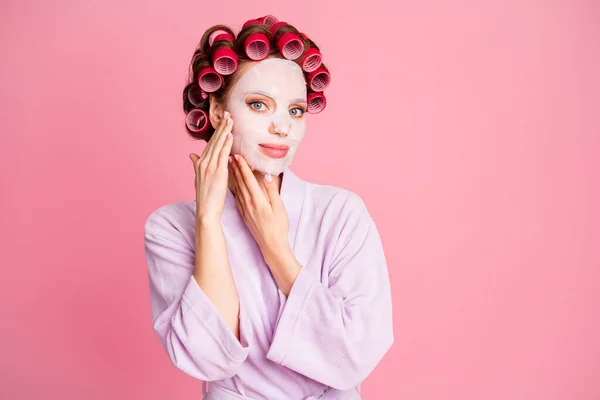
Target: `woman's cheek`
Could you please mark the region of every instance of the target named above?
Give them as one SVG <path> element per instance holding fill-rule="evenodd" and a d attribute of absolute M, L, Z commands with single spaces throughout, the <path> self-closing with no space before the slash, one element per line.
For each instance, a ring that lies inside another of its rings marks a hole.
<path fill-rule="evenodd" d="M 292 138 L 298 141 L 302 141 L 305 135 L 306 131 L 306 121 L 307 120 L 303 119 L 300 121 L 295 121 L 292 123 L 291 134 Z"/>

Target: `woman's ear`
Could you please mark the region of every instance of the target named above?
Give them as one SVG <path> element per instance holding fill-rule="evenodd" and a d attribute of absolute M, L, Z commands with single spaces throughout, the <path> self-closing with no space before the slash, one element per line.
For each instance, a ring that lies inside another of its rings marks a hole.
<path fill-rule="evenodd" d="M 224 106 L 220 104 L 212 94 L 210 94 L 209 97 L 210 106 L 209 111 L 209 117 L 211 124 L 214 129 L 217 129 L 221 122 L 223 118 L 224 110 Z"/>

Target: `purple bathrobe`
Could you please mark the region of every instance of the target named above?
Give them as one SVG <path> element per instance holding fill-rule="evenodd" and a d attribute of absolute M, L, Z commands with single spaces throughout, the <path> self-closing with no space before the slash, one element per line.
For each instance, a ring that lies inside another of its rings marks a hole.
<path fill-rule="evenodd" d="M 258 400 L 318 398 L 327 392 L 322 398 L 359 398 L 360 383 L 370 374 L 393 343 L 392 304 L 388 270 L 378 230 L 363 201 L 358 195 L 346 189 L 303 181 L 287 167 L 283 174 L 280 195 L 287 211 L 290 224 L 289 239 L 294 255 L 302 266 L 287 298 L 279 289 L 255 241 L 238 211 L 233 194 L 228 189 L 221 220 L 231 267 L 240 298 L 240 341 L 214 305 L 198 285 L 193 276 L 195 252 L 195 201 L 181 201 L 160 207 L 149 216 L 145 225 L 145 251 L 149 274 L 150 299 L 153 328 L 164 350 L 175 367 L 192 377 L 209 382 L 209 393 L 216 384 L 224 392 L 237 393 L 243 398 Z"/>

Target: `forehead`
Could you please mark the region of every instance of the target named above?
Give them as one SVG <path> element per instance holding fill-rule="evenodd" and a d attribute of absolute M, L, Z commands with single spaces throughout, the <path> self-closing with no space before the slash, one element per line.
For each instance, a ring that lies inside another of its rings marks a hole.
<path fill-rule="evenodd" d="M 253 92 L 260 92 L 271 96 L 275 96 L 283 98 L 293 97 L 294 99 L 299 98 L 306 99 L 306 84 L 303 73 L 299 65 L 292 61 L 276 58 L 271 58 L 259 62 L 244 72 L 234 87 L 232 95 L 244 96 Z"/>

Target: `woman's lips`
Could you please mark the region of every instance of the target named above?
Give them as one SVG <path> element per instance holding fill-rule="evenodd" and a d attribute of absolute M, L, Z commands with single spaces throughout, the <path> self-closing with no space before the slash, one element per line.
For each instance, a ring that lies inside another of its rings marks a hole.
<path fill-rule="evenodd" d="M 282 158 L 286 156 L 289 150 L 289 146 L 285 145 L 269 144 L 259 144 L 261 151 L 268 156 L 274 158 Z"/>

